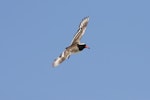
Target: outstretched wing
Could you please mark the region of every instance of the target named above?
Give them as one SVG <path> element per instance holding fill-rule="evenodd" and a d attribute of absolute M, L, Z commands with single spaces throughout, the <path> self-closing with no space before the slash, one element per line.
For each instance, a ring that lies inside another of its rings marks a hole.
<path fill-rule="evenodd" d="M 79 28 L 76 34 L 75 34 L 71 43 L 71 45 L 76 43 L 80 43 L 80 40 L 83 35 L 85 32 L 89 19 L 89 17 L 85 17 L 81 22 L 79 26 Z"/>
<path fill-rule="evenodd" d="M 60 56 L 55 59 L 53 63 L 53 67 L 56 67 L 69 57 L 71 54 L 67 49 L 61 53 Z"/>

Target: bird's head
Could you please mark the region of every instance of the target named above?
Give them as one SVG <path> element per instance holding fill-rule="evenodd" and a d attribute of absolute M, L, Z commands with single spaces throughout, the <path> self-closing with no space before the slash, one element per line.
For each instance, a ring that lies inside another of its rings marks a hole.
<path fill-rule="evenodd" d="M 84 48 L 86 48 L 91 49 L 88 47 L 90 46 L 88 46 L 84 43 L 80 44 L 78 44 L 78 47 L 81 52 Z"/>

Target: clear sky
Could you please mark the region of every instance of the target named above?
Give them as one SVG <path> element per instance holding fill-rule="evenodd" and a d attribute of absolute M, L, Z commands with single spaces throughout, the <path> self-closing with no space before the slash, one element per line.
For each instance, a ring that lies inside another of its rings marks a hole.
<path fill-rule="evenodd" d="M 67 0 L 1 0 L 0 3 L 0 100 L 150 100 L 150 0 L 73 0 L 75 1 Z M 58 67 L 53 69 L 52 64 L 53 60 L 69 45 L 78 28 L 80 22 L 85 16 L 89 16 L 90 20 L 85 34 L 81 41 L 87 44 L 92 49 L 86 49 L 82 52 L 72 56 Z"/>

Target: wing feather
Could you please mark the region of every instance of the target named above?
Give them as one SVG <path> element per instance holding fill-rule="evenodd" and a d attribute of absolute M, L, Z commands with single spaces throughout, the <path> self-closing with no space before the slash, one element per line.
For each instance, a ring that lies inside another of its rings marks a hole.
<path fill-rule="evenodd" d="M 53 67 L 56 67 L 69 57 L 71 55 L 69 51 L 67 49 L 61 53 L 60 56 L 55 59 L 53 63 Z"/>
<path fill-rule="evenodd" d="M 89 17 L 85 17 L 81 22 L 79 26 L 79 28 L 76 34 L 75 34 L 71 43 L 71 45 L 76 43 L 80 43 L 80 40 L 85 32 L 89 19 Z"/>

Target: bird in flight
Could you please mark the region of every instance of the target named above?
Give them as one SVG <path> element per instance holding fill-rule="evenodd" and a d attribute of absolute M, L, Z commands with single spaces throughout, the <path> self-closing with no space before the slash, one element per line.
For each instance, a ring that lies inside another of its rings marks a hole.
<path fill-rule="evenodd" d="M 84 43 L 81 43 L 80 40 L 84 34 L 88 23 L 89 21 L 89 17 L 84 17 L 86 18 L 83 18 L 79 26 L 79 28 L 75 35 L 74 36 L 72 41 L 70 45 L 71 46 L 66 47 L 66 48 L 60 55 L 60 56 L 55 59 L 52 65 L 54 66 L 52 67 L 56 67 L 60 64 L 65 60 L 69 58 L 71 54 L 74 54 L 81 51 L 85 48 L 89 48 L 88 49 L 90 48 Z"/>

